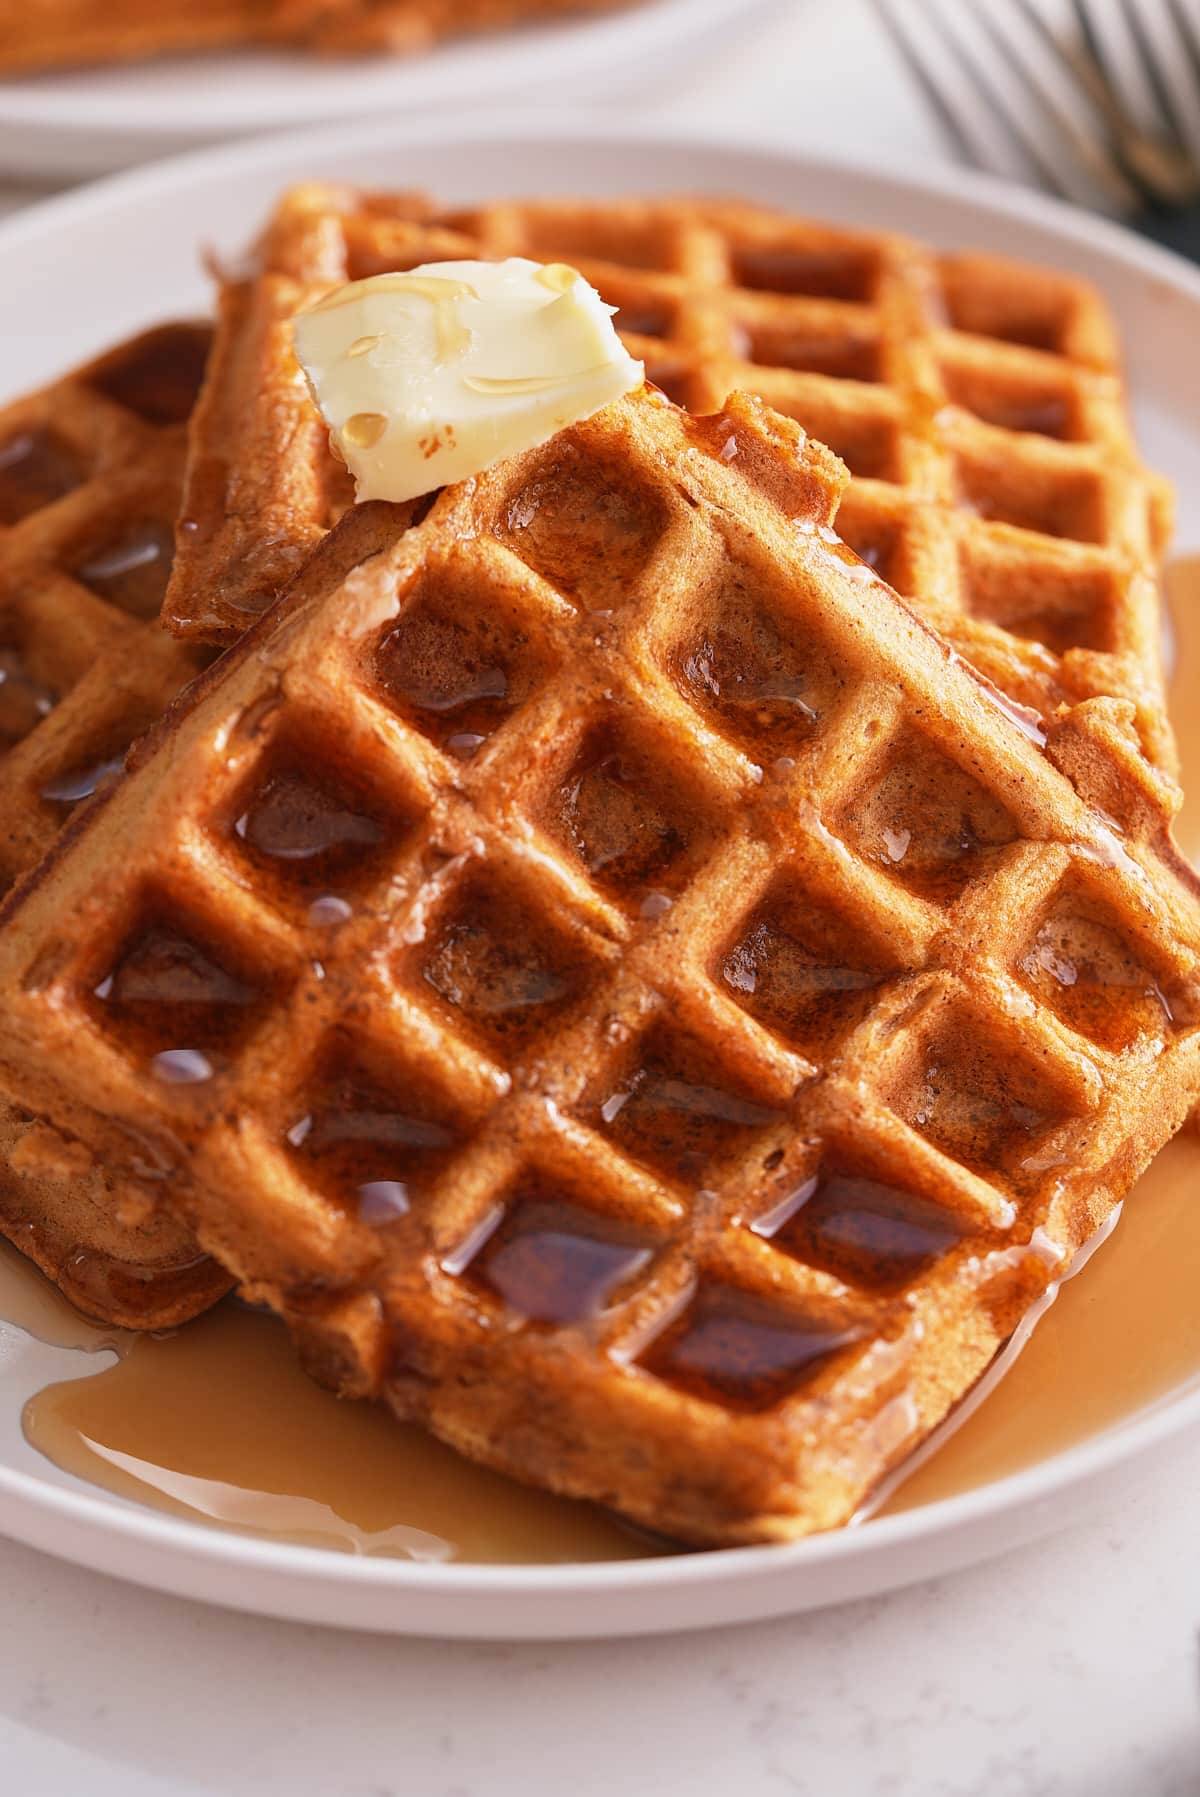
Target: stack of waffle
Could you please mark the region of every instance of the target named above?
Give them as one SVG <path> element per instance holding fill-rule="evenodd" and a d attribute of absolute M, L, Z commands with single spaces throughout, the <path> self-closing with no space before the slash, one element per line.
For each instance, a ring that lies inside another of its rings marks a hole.
<path fill-rule="evenodd" d="M 310 1370 L 340 1392 L 379 1397 L 480 1461 L 697 1543 L 779 1539 L 843 1523 L 947 1416 L 1200 1097 L 1200 887 L 1171 843 L 1174 759 L 1159 670 L 1156 575 L 1168 505 L 1130 442 L 1111 331 L 1093 293 L 1065 279 L 725 204 L 530 204 L 443 215 L 423 200 L 307 188 L 286 198 L 264 235 L 257 274 L 229 285 L 190 433 L 174 564 L 159 626 L 105 619 L 137 699 L 120 710 L 127 739 L 217 645 L 227 645 L 51 845 L 54 795 L 122 747 L 98 666 L 67 693 L 18 616 L 10 656 L 22 741 L 1 765 L 23 797 L 10 872 L 26 870 L 0 913 L 0 1077 L 15 1132 L 8 1185 L 94 1221 L 95 1250 L 154 1268 L 145 1232 L 161 1229 L 178 1253 L 159 1301 L 197 1309 L 227 1278 L 284 1317 Z M 422 506 L 354 505 L 296 372 L 289 331 L 296 307 L 343 280 L 438 259 L 514 253 L 573 262 L 602 292 L 661 392 L 649 388 Z M 77 633 L 96 630 L 97 567 L 126 571 L 154 516 L 134 437 L 166 503 L 179 425 L 135 400 L 143 341 L 0 418 L 0 489 L 14 562 L 34 554 Z M 102 552 L 68 526 L 91 482 L 113 528 Z M 100 445 L 124 431 L 122 499 Z"/>
<path fill-rule="evenodd" d="M 619 310 L 616 324 L 660 390 L 695 414 L 712 411 L 734 390 L 753 393 L 835 451 L 853 477 L 837 521 L 843 540 L 1009 695 L 1042 711 L 1097 695 L 1131 698 L 1150 759 L 1173 765 L 1160 666 L 1157 567 L 1170 526 L 1170 493 L 1138 460 L 1126 413 L 1115 337 L 1099 296 L 1079 281 L 977 255 L 937 256 L 904 239 L 838 231 L 751 206 L 683 201 L 508 204 L 446 214 L 423 199 L 308 186 L 285 196 L 264 234 L 256 279 L 226 284 L 213 369 L 195 422 L 180 553 L 165 613 L 170 629 L 201 640 L 229 642 L 274 598 L 353 496 L 295 369 L 290 332 L 295 309 L 335 284 L 436 260 L 517 255 L 569 261 Z"/>
<path fill-rule="evenodd" d="M 177 324 L 149 332 L 0 412 L 0 892 L 37 865 L 70 816 L 121 771 L 126 751 L 213 654 L 175 641 L 159 627 L 158 616 L 171 565 L 190 414 L 203 374 L 212 331 L 205 325 Z M 185 1225 L 24 1108 L 0 1096 L 0 1230 L 35 1260 L 81 1308 L 116 1324 L 153 1329 L 184 1321 L 228 1289 L 229 1280 L 200 1250 Z"/>
<path fill-rule="evenodd" d="M 422 51 L 444 39 L 539 20 L 563 18 L 613 9 L 627 0 L 195 0 L 165 8 L 159 0 L 118 0 L 115 6 L 100 7 L 95 0 L 40 0 L 32 10 L 19 0 L 0 0 L 0 75 L 19 75 L 57 68 L 138 60 L 162 55 L 217 50 L 235 46 L 272 46 L 327 54 L 410 53 Z"/>

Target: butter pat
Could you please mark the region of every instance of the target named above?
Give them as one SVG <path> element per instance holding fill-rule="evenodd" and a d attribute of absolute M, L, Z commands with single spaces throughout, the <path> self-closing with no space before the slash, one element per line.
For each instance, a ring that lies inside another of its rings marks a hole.
<path fill-rule="evenodd" d="M 627 354 L 611 322 L 614 311 L 572 268 L 515 258 L 500 262 L 459 261 L 426 264 L 405 273 L 383 274 L 336 289 L 295 318 L 295 351 L 337 452 L 355 479 L 357 500 L 403 501 L 466 478 L 545 440 L 641 385 L 645 368 Z"/>

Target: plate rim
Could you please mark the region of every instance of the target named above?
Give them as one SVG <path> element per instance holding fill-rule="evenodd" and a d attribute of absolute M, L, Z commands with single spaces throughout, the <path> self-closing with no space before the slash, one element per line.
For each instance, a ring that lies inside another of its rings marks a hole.
<path fill-rule="evenodd" d="M 64 223 L 125 202 L 137 202 L 212 175 L 291 162 L 295 155 L 350 154 L 376 146 L 394 149 L 501 143 L 509 150 L 523 146 L 645 146 L 649 152 L 708 154 L 717 148 L 743 157 L 787 161 L 806 174 L 848 177 L 890 191 L 926 193 L 942 200 L 976 202 L 982 210 L 1017 225 L 1033 225 L 1067 242 L 1111 256 L 1200 304 L 1200 267 L 1170 248 L 1138 235 L 1122 223 L 1004 178 L 950 163 L 939 165 L 889 151 L 887 169 L 874 168 L 867 155 L 815 151 L 792 141 L 786 127 L 773 123 L 753 130 L 735 125 L 709 130 L 683 125 L 628 122 L 590 110 L 582 114 L 561 108 L 545 112 L 534 124 L 517 118 L 510 106 L 495 103 L 443 123 L 397 121 L 379 117 L 243 134 L 218 144 L 203 144 L 111 172 L 25 205 L 0 219 L 0 252 Z"/>
<path fill-rule="evenodd" d="M 298 1574 L 320 1585 L 384 1587 L 401 1592 L 453 1595 L 460 1589 L 512 1597 L 552 1594 L 565 1600 L 604 1591 L 636 1593 L 642 1587 L 720 1585 L 759 1572 L 865 1557 L 864 1545 L 879 1555 L 951 1527 L 968 1528 L 1015 1504 L 1035 1505 L 1139 1455 L 1149 1455 L 1200 1421 L 1200 1383 L 1192 1382 L 1172 1398 L 1170 1393 L 1138 1415 L 1017 1472 L 926 1505 L 788 1542 L 681 1552 L 623 1560 L 499 1564 L 466 1561 L 420 1562 L 292 1543 L 139 1507 L 98 1491 L 76 1491 L 0 1463 L 0 1494 L 93 1527 L 108 1536 L 183 1549 L 189 1559 L 277 1574 Z M 0 1515 L 0 1534 L 8 1534 L 6 1519 Z"/>
<path fill-rule="evenodd" d="M 1170 1391 L 1141 1412 L 1027 1468 L 949 1498 L 856 1526 L 791 1542 L 631 1560 L 510 1566 L 471 1562 L 418 1563 L 280 1542 L 138 1508 L 102 1492 L 75 1490 L 0 1464 L 0 1531 L 97 1570 L 114 1570 L 109 1559 L 47 1542 L 41 1522 L 61 1521 L 107 1544 L 171 1551 L 189 1566 L 259 1575 L 279 1587 L 297 1579 L 306 1591 L 477 1600 L 552 1599 L 562 1618 L 542 1634 L 571 1635 L 698 1626 L 717 1617 L 628 1620 L 619 1630 L 594 1628 L 570 1611 L 575 1601 L 602 1593 L 615 1599 L 688 1592 L 716 1598 L 733 1584 L 860 1560 L 868 1564 L 946 1533 L 963 1534 L 1011 1512 L 1038 1511 L 1200 1426 L 1200 1386 L 1192 1382 Z M 650 125 L 631 132 L 620 120 L 545 118 L 533 126 L 487 115 L 432 131 L 427 125 L 375 120 L 278 134 L 186 153 L 42 202 L 0 223 L 0 252 L 21 253 L 42 234 L 69 230 L 74 221 L 237 172 L 279 165 L 281 180 L 302 161 L 442 143 L 473 147 L 502 143 L 509 153 L 550 143 L 573 152 L 615 143 L 708 158 L 715 148 L 757 161 L 785 162 L 808 178 L 824 173 L 871 186 L 885 205 L 888 192 L 966 202 L 1018 226 L 1032 225 L 1114 258 L 1136 273 L 1164 283 L 1200 308 L 1200 268 L 1112 223 L 974 171 L 921 167 L 893 157 L 883 172 L 861 156 L 813 155 L 776 132 L 692 131 Z M 316 1606 L 224 1590 L 212 1600 L 269 1613 L 333 1620 L 323 1600 Z M 387 1621 L 354 1616 L 349 1625 L 432 1633 L 399 1614 Z M 443 1631 L 478 1637 L 524 1633 L 515 1617 L 512 1629 L 468 1624 Z M 747 1617 L 803 1608 L 803 1596 L 744 1612 Z M 141 1582 L 170 1590 L 172 1583 L 150 1568 Z M 962 1558 L 980 1559 L 999 1548 L 982 1547 Z M 138 1568 L 121 1565 L 119 1575 L 139 1580 Z"/>

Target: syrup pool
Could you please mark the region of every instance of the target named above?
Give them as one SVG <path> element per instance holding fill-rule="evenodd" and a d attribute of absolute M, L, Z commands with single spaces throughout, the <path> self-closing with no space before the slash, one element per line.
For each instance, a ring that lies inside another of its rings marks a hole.
<path fill-rule="evenodd" d="M 597 1509 L 531 1490 L 469 1463 L 417 1428 L 395 1423 L 381 1406 L 338 1400 L 312 1383 L 298 1367 L 281 1324 L 229 1300 L 182 1330 L 156 1337 L 99 1329 L 84 1322 L 15 1251 L 0 1244 L 0 1311 L 16 1327 L 56 1346 L 115 1351 L 116 1359 L 102 1370 L 45 1387 L 28 1402 L 23 1420 L 27 1438 L 61 1469 L 117 1495 L 172 1514 L 249 1533 L 347 1552 L 434 1562 L 455 1558 L 484 1562 L 580 1561 L 636 1557 L 652 1551 L 648 1541 Z"/>
<path fill-rule="evenodd" d="M 473 1466 L 414 1428 L 398 1425 L 374 1406 L 337 1400 L 313 1385 L 295 1364 L 280 1325 L 231 1301 L 169 1337 L 137 1337 L 96 1328 L 77 1316 L 20 1256 L 0 1247 L 0 1342 L 23 1333 L 107 1363 L 38 1392 L 25 1407 L 27 1439 L 64 1471 L 115 1494 L 193 1520 L 348 1552 L 428 1560 L 557 1562 L 626 1558 L 657 1551 L 658 1546 L 591 1506 L 548 1497 Z M 880 1514 L 909 1510 L 1004 1477 L 1130 1418 L 1200 1375 L 1200 1308 L 1195 1305 L 1195 1269 L 1200 1263 L 1200 1135 L 1185 1133 L 1169 1146 L 1127 1200 L 1119 1223 L 1080 1279 L 1067 1281 L 1002 1382 L 888 1498 Z M 1168 581 L 1176 631 L 1176 691 L 1200 691 L 1200 563 L 1200 557 L 1175 564 Z M 1200 860 L 1200 707 L 1179 705 L 1176 721 L 1187 793 L 1176 834 L 1186 854 Z"/>

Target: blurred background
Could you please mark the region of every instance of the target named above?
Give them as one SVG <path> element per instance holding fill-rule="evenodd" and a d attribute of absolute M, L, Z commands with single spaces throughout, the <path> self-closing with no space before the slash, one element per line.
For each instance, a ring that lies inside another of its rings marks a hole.
<path fill-rule="evenodd" d="M 712 136 L 751 134 L 789 146 L 872 161 L 966 161 L 1057 192 L 1083 205 L 1131 217 L 1166 240 L 1192 248 L 1191 210 L 1200 191 L 1200 0 L 700 0 L 633 0 L 624 6 L 448 38 L 406 56 L 378 51 L 351 57 L 245 47 L 0 77 L 0 204 L 6 210 L 69 183 L 169 152 L 264 130 L 426 110 L 442 127 L 455 110 L 515 115 L 587 109 L 634 123 Z M 38 11 L 0 0 L 0 76 L 7 30 L 14 45 Z"/>

